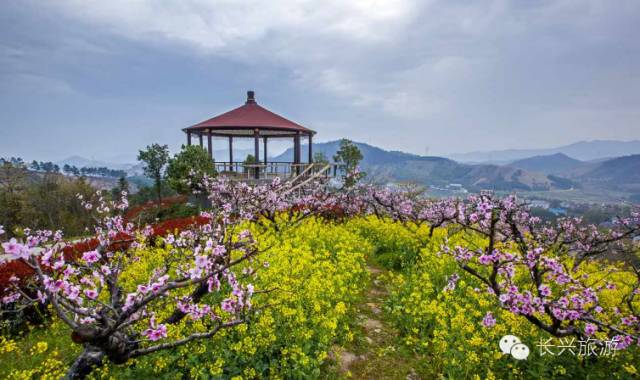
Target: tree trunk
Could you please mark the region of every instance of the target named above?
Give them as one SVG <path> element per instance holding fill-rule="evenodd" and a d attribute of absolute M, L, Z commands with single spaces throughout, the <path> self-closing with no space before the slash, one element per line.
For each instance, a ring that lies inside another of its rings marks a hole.
<path fill-rule="evenodd" d="M 162 200 L 161 186 L 162 184 L 162 178 L 158 175 L 156 178 L 156 188 L 158 204 L 158 207 L 160 207 Z"/>
<path fill-rule="evenodd" d="M 192 292 L 190 296 L 191 302 L 196 303 L 202 299 L 208 292 L 208 283 L 202 283 Z M 162 323 L 171 324 L 176 324 L 187 315 L 178 309 L 175 309 L 173 313 L 169 317 L 165 319 Z"/>
<path fill-rule="evenodd" d="M 76 359 L 67 372 L 65 379 L 71 380 L 84 379 L 90 374 L 93 369 L 101 364 L 105 354 L 97 348 L 89 345 L 86 345 L 84 350 Z"/>

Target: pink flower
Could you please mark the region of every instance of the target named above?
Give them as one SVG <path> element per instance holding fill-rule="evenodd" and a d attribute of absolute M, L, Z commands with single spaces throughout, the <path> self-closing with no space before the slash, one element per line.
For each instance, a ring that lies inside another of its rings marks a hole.
<path fill-rule="evenodd" d="M 226 247 L 223 245 L 217 245 L 213 250 L 213 254 L 216 256 L 221 256 L 225 254 L 226 252 Z"/>
<path fill-rule="evenodd" d="M 236 305 L 236 301 L 234 299 L 228 298 L 224 300 L 223 300 L 221 304 L 221 306 L 222 310 L 229 313 L 233 313 L 235 310 Z"/>
<path fill-rule="evenodd" d="M 412 213 L 413 209 L 411 202 L 407 201 L 403 202 L 399 205 L 399 210 L 401 214 L 405 215 L 409 215 Z"/>
<path fill-rule="evenodd" d="M 630 336 L 626 335 L 617 335 L 613 337 L 612 341 L 616 343 L 614 347 L 617 350 L 621 350 L 625 349 L 630 346 L 633 341 L 633 340 Z"/>
<path fill-rule="evenodd" d="M 130 293 L 126 295 L 125 302 L 123 306 L 123 310 L 126 311 L 128 310 L 135 304 L 137 297 L 136 293 Z"/>
<path fill-rule="evenodd" d="M 2 225 L 0 225 L 0 235 L 4 234 L 5 232 L 5 230 L 4 230 Z"/>
<path fill-rule="evenodd" d="M 52 267 L 54 270 L 58 270 L 62 268 L 65 264 L 64 257 L 61 255 L 59 259 L 59 260 L 56 261 Z"/>
<path fill-rule="evenodd" d="M 13 256 L 16 259 L 28 259 L 30 255 L 30 251 L 28 247 L 22 244 L 18 243 L 16 239 L 12 238 L 9 242 L 3 243 L 2 242 L 2 246 L 6 254 Z"/>
<path fill-rule="evenodd" d="M 207 256 L 203 255 L 198 255 L 200 256 L 196 256 L 195 263 L 197 268 L 205 268 L 208 266 L 209 262 Z"/>
<path fill-rule="evenodd" d="M 455 290 L 457 283 L 459 279 L 459 275 L 456 273 L 454 273 L 449 277 L 447 286 L 444 289 L 444 291 L 451 291 Z"/>
<path fill-rule="evenodd" d="M 551 289 L 546 285 L 542 285 L 539 287 L 540 295 L 544 297 L 549 297 L 551 294 Z"/>
<path fill-rule="evenodd" d="M 147 337 L 150 341 L 156 341 L 167 337 L 167 330 L 165 325 L 161 324 L 155 329 L 149 329 L 145 330 L 142 334 Z"/>
<path fill-rule="evenodd" d="M 98 293 L 96 290 L 92 289 L 86 289 L 88 290 L 84 290 L 84 294 L 89 298 L 93 300 L 94 300 L 98 297 Z"/>
<path fill-rule="evenodd" d="M 41 304 L 45 304 L 46 302 L 47 297 L 45 293 L 44 293 L 39 290 L 37 292 L 37 299 Z"/>
<path fill-rule="evenodd" d="M 13 303 L 14 302 L 21 298 L 21 297 L 20 293 L 16 292 L 13 292 L 8 295 L 3 297 L 1 300 L 2 303 L 5 304 Z"/>
<path fill-rule="evenodd" d="M 92 251 L 84 252 L 82 258 L 88 263 L 94 263 L 98 261 L 101 257 L 100 253 L 98 251 L 94 250 Z"/>
<path fill-rule="evenodd" d="M 50 265 L 50 261 L 53 254 L 53 252 L 51 249 L 47 249 L 42 256 L 42 257 L 41 261 L 45 264 L 49 266 Z"/>
<path fill-rule="evenodd" d="M 487 328 L 490 328 L 496 325 L 496 320 L 493 316 L 492 312 L 487 312 L 485 316 L 482 321 L 482 325 Z"/>
<path fill-rule="evenodd" d="M 588 336 L 592 336 L 598 329 L 598 328 L 595 324 L 587 323 L 584 330 L 586 335 Z"/>
<path fill-rule="evenodd" d="M 166 325 L 162 324 L 156 325 L 155 316 L 152 316 L 149 321 L 150 328 L 144 331 L 142 335 L 147 337 L 150 341 L 156 341 L 162 338 L 167 338 L 167 330 Z"/>
<path fill-rule="evenodd" d="M 483 265 L 488 265 L 492 263 L 493 261 L 493 257 L 489 255 L 481 255 L 479 258 L 479 262 Z"/>
<path fill-rule="evenodd" d="M 219 292 L 221 284 L 219 280 L 217 275 L 213 275 L 215 276 L 210 277 L 207 279 L 208 289 L 209 292 L 213 292 L 214 289 Z"/>
<path fill-rule="evenodd" d="M 137 287 L 137 291 L 142 294 L 146 294 L 150 292 L 151 290 L 151 288 L 149 286 L 145 285 L 138 285 Z"/>

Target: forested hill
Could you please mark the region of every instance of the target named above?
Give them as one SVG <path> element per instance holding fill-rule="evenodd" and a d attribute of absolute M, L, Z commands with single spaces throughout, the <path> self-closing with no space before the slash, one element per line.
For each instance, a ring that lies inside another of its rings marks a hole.
<path fill-rule="evenodd" d="M 368 175 L 368 179 L 375 182 L 412 182 L 437 186 L 444 186 L 454 183 L 459 183 L 471 190 L 485 189 L 506 190 L 546 190 L 572 187 L 566 183 L 549 178 L 546 174 L 526 171 L 522 169 L 505 166 L 482 164 L 475 165 L 459 163 L 448 158 L 429 156 L 423 156 L 397 151 L 389 151 L 364 143 L 355 142 L 364 157 L 361 167 Z M 339 141 L 331 141 L 324 143 L 314 143 L 314 152 L 323 152 L 330 160 L 339 148 Z M 294 150 L 289 149 L 282 154 L 274 158 L 274 160 L 291 160 Z M 307 147 L 303 145 L 302 152 L 306 151 Z"/>

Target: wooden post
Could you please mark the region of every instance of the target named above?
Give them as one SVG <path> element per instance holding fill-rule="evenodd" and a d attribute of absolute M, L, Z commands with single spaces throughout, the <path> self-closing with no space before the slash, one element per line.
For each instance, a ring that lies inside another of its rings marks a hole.
<path fill-rule="evenodd" d="M 259 158 L 259 130 L 255 128 L 254 133 L 254 150 L 255 164 L 257 165 L 260 163 Z M 259 179 L 259 169 L 256 165 L 255 169 L 255 173 L 254 175 L 255 179 Z"/>
<path fill-rule="evenodd" d="M 230 171 L 233 171 L 233 137 L 231 136 L 229 136 L 229 157 L 230 167 Z"/>
<path fill-rule="evenodd" d="M 202 149 L 203 147 L 203 136 L 201 132 L 198 134 L 199 140 L 199 144 Z"/>
<path fill-rule="evenodd" d="M 308 140 L 309 145 L 308 146 L 308 161 L 310 164 L 313 163 L 313 150 L 312 145 L 313 135 L 311 134 L 309 134 Z"/>
<path fill-rule="evenodd" d="M 267 137 L 263 137 L 263 162 L 265 166 L 265 174 L 266 174 L 267 156 Z"/>
<path fill-rule="evenodd" d="M 192 145 L 191 138 L 191 133 L 189 132 L 187 132 L 187 145 L 190 146 Z"/>
<path fill-rule="evenodd" d="M 296 175 L 300 175 L 300 167 L 299 165 L 301 160 L 300 137 L 300 132 L 298 131 L 295 136 L 294 141 L 294 163 L 297 164 L 296 167 Z"/>
<path fill-rule="evenodd" d="M 207 136 L 208 142 L 207 140 L 208 146 L 208 152 L 210 160 L 213 161 L 213 156 L 212 143 L 212 139 L 211 130 L 208 130 Z"/>

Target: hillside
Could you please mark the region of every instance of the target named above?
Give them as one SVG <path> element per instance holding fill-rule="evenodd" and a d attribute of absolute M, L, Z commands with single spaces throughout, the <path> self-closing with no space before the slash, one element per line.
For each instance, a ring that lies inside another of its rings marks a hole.
<path fill-rule="evenodd" d="M 600 163 L 593 169 L 577 177 L 579 181 L 592 185 L 605 188 L 614 188 L 619 190 L 640 192 L 640 155 L 631 155 L 612 159 Z"/>
<path fill-rule="evenodd" d="M 355 143 L 363 154 L 362 168 L 368 175 L 369 180 L 375 182 L 411 182 L 439 187 L 443 187 L 453 183 L 461 184 L 470 190 L 488 189 L 509 191 L 516 190 L 542 190 L 563 189 L 567 188 L 567 184 L 561 181 L 551 180 L 543 173 L 529 171 L 514 167 L 482 164 L 478 165 L 464 164 L 443 157 L 422 156 L 396 151 L 389 151 L 363 143 Z M 314 152 L 323 152 L 330 160 L 339 148 L 339 140 L 330 142 L 314 144 Z M 274 158 L 274 160 L 289 160 L 293 153 L 290 148 L 282 154 Z M 303 153 L 308 147 L 303 146 Z"/>
<path fill-rule="evenodd" d="M 576 159 L 564 153 L 558 153 L 534 156 L 510 162 L 506 165 L 483 163 L 479 164 L 461 163 L 444 157 L 423 156 L 397 151 L 389 151 L 364 143 L 356 143 L 364 157 L 361 167 L 368 174 L 367 179 L 375 183 L 409 182 L 438 187 L 446 187 L 451 184 L 459 184 L 471 191 L 486 189 L 509 191 L 542 191 L 565 190 L 582 188 L 603 193 L 611 191 L 629 193 L 640 193 L 640 154 L 588 162 Z M 331 161 L 339 146 L 339 140 L 314 144 L 314 152 L 323 152 Z M 130 180 L 140 185 L 145 182 L 140 182 L 141 164 L 128 164 Z M 275 161 L 292 161 L 293 149 L 290 148 L 281 154 L 269 159 Z M 306 157 L 307 145 L 302 146 L 303 157 Z M 83 161 L 83 157 L 74 157 L 77 164 Z"/>
<path fill-rule="evenodd" d="M 570 157 L 563 153 L 557 153 L 552 155 L 536 156 L 515 161 L 509 164 L 510 166 L 526 170 L 539 172 L 547 174 L 564 175 L 575 173 L 579 171 L 583 171 L 593 167 L 594 164 L 584 162 Z"/>

